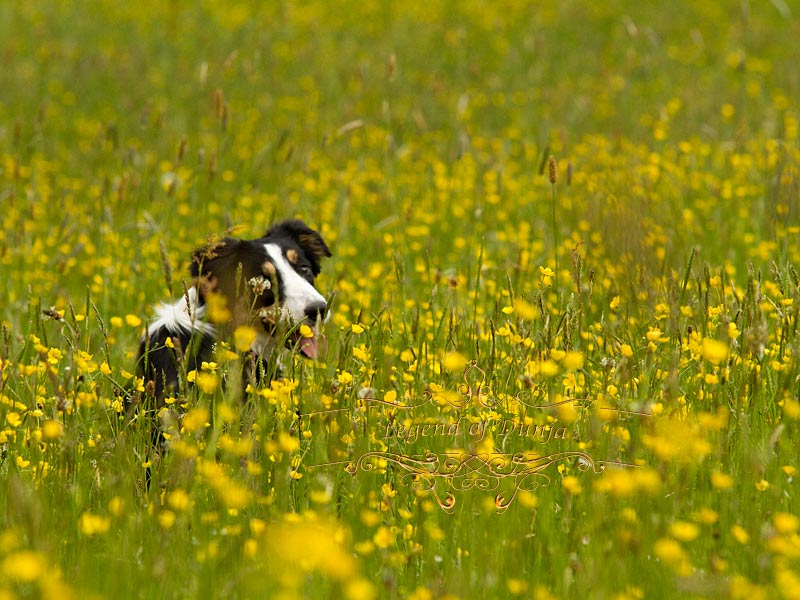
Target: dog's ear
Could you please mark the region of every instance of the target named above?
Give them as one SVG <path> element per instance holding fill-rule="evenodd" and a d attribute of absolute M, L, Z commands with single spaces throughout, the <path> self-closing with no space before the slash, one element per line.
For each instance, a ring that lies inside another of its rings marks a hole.
<path fill-rule="evenodd" d="M 330 250 L 319 233 L 306 225 L 303 221 L 295 219 L 281 222 L 271 227 L 265 234 L 266 239 L 284 236 L 292 239 L 299 245 L 310 261 L 314 275 L 318 275 L 320 271 L 320 263 L 322 259 L 332 255 Z"/>
<path fill-rule="evenodd" d="M 231 267 L 237 260 L 242 244 L 242 240 L 231 238 L 224 238 L 197 249 L 193 252 L 190 272 L 193 278 L 205 277 L 209 278 L 218 277 L 222 272 L 231 272 Z"/>

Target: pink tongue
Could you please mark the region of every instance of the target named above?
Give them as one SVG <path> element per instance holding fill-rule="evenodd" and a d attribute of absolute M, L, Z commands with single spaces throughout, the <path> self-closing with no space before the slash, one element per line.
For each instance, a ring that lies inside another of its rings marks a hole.
<path fill-rule="evenodd" d="M 319 345 L 318 340 L 316 335 L 309 338 L 302 338 L 300 342 L 300 346 L 299 348 L 301 353 L 310 358 L 315 359 L 319 356 Z"/>

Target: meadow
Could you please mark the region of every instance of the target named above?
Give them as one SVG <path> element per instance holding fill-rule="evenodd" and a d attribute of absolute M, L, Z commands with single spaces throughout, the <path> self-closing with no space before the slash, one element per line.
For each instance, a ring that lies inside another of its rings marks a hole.
<path fill-rule="evenodd" d="M 274 2 L 11 1 L 0 3 L 0 511 L 0 599 L 33 598 L 537 598 L 800 598 L 800 362 L 800 130 L 799 14 L 791 2 L 481 2 L 477 0 Z M 223 236 L 258 237 L 278 218 L 299 217 L 320 231 L 333 252 L 316 284 L 331 302 L 327 355 L 316 362 L 289 355 L 279 377 L 244 391 L 236 376 L 241 339 L 227 340 L 158 415 L 131 410 L 147 391 L 135 370 L 135 348 L 157 302 L 184 294 L 192 249 Z M 153 453 L 147 427 L 163 422 L 168 452 Z"/>

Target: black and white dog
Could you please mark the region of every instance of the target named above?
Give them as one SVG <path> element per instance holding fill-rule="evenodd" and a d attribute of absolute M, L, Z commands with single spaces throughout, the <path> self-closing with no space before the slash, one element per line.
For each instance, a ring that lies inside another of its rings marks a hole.
<path fill-rule="evenodd" d="M 175 304 L 161 304 L 156 307 L 156 320 L 150 324 L 139 346 L 138 370 L 145 382 L 147 392 L 159 399 L 178 393 L 180 373 L 202 368 L 202 362 L 213 360 L 215 342 L 230 335 L 238 326 L 247 325 L 257 332 L 249 351 L 256 379 L 259 369 L 269 371 L 269 366 L 258 363 L 270 359 L 270 353 L 284 345 L 310 358 L 318 357 L 322 340 L 318 327 L 327 310 L 326 299 L 314 288 L 314 280 L 320 271 L 320 261 L 332 254 L 321 236 L 300 220 L 287 220 L 272 226 L 263 237 L 251 240 L 225 238 L 193 252 L 190 272 L 194 283 Z"/>

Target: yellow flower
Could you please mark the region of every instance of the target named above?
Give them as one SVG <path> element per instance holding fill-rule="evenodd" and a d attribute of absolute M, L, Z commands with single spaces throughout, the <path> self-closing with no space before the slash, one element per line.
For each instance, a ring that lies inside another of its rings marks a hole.
<path fill-rule="evenodd" d="M 233 317 L 228 307 L 225 297 L 220 294 L 214 293 L 210 293 L 206 295 L 206 303 L 208 320 L 214 323 L 224 323 L 228 321 Z"/>
<path fill-rule="evenodd" d="M 171 508 L 179 512 L 182 512 L 188 509 L 191 504 L 191 499 L 188 493 L 184 490 L 180 488 L 173 489 L 167 497 L 167 502 Z"/>
<path fill-rule="evenodd" d="M 535 306 L 519 298 L 515 299 L 513 307 L 516 312 L 519 316 L 521 318 L 528 321 L 534 320 L 538 314 Z"/>
<path fill-rule="evenodd" d="M 703 460 L 711 451 L 711 445 L 705 437 L 703 431 L 697 426 L 678 419 L 672 419 L 657 422 L 655 435 L 645 434 L 641 437 L 644 445 L 652 449 L 658 458 L 665 461 L 676 461 L 684 463 Z"/>
<path fill-rule="evenodd" d="M 582 491 L 582 487 L 579 480 L 575 477 L 570 475 L 562 478 L 562 485 L 567 492 L 574 495 L 579 495 Z"/>
<path fill-rule="evenodd" d="M 369 362 L 369 354 L 366 349 L 364 345 L 353 346 L 352 351 L 354 358 L 363 362 Z"/>
<path fill-rule="evenodd" d="M 56 365 L 63 356 L 61 350 L 57 348 L 50 348 L 48 351 L 48 362 L 52 365 Z"/>
<path fill-rule="evenodd" d="M 372 584 L 367 580 L 363 578 L 350 579 L 345 585 L 345 597 L 349 600 L 372 600 L 376 597 L 376 592 Z"/>
<path fill-rule="evenodd" d="M 125 511 L 125 500 L 119 496 L 115 496 L 111 498 L 108 504 L 108 508 L 110 513 L 117 517 L 121 516 Z"/>
<path fill-rule="evenodd" d="M 249 326 L 243 325 L 238 327 L 234 331 L 234 346 L 238 352 L 245 352 L 250 349 L 257 336 L 256 330 Z"/>
<path fill-rule="evenodd" d="M 726 119 L 730 119 L 734 116 L 735 112 L 735 108 L 732 104 L 728 103 L 723 103 L 720 110 L 722 116 Z"/>
<path fill-rule="evenodd" d="M 360 515 L 361 522 L 368 527 L 371 527 L 378 524 L 380 520 L 380 516 L 377 512 L 365 508 L 361 510 Z"/>
<path fill-rule="evenodd" d="M 800 402 L 793 399 L 788 398 L 784 400 L 783 409 L 784 414 L 788 419 L 793 420 L 800 420 Z"/>
<path fill-rule="evenodd" d="M 582 353 L 578 351 L 568 351 L 565 355 L 563 362 L 564 366 L 569 370 L 578 370 L 584 367 L 584 357 Z"/>
<path fill-rule="evenodd" d="M 445 354 L 442 360 L 442 367 L 446 370 L 452 372 L 458 372 L 463 370 L 468 363 L 468 359 L 461 353 L 456 351 L 452 351 Z"/>
<path fill-rule="evenodd" d="M 413 361 L 414 359 L 414 354 L 412 350 L 408 349 L 404 350 L 400 353 L 400 360 L 403 362 L 409 363 Z"/>
<path fill-rule="evenodd" d="M 662 333 L 660 329 L 651 327 L 646 334 L 646 338 L 649 342 L 654 343 L 662 341 Z"/>
<path fill-rule="evenodd" d="M 236 360 L 239 356 L 237 353 L 221 345 L 217 348 L 217 353 L 216 355 L 219 361 L 224 363 Z"/>
<path fill-rule="evenodd" d="M 539 373 L 546 377 L 551 377 L 556 375 L 559 371 L 557 363 L 552 360 L 548 359 L 539 363 L 538 367 Z"/>
<path fill-rule="evenodd" d="M 532 596 L 533 600 L 557 600 L 557 597 L 552 593 L 543 585 L 537 585 L 534 591 Z"/>
<path fill-rule="evenodd" d="M 196 375 L 196 380 L 195 382 L 202 392 L 206 394 L 210 394 L 217 390 L 220 384 L 220 379 L 215 373 L 201 372 Z"/>
<path fill-rule="evenodd" d="M 422 587 L 418 587 L 408 598 L 408 600 L 433 600 L 434 596 L 432 592 L 427 589 Z"/>
<path fill-rule="evenodd" d="M 136 328 L 142 324 L 142 320 L 136 315 L 130 314 L 125 315 L 125 322 L 128 326 Z"/>
<path fill-rule="evenodd" d="M 228 481 L 227 485 L 221 485 L 217 487 L 217 491 L 224 505 L 229 509 L 243 509 L 252 501 L 253 493 L 245 486 L 233 481 Z"/>
<path fill-rule="evenodd" d="M 616 420 L 619 416 L 618 410 L 604 398 L 602 396 L 595 405 L 598 418 L 605 422 Z M 616 393 L 616 387 L 612 385 L 608 386 Z"/>
<path fill-rule="evenodd" d="M 800 526 L 800 519 L 794 514 L 782 512 L 778 512 L 773 517 L 773 521 L 776 531 L 782 534 L 788 534 L 796 532 Z"/>
<path fill-rule="evenodd" d="M 301 446 L 297 438 L 291 436 L 287 433 L 283 431 L 279 433 L 277 441 L 280 450 L 286 452 L 292 452 L 296 450 Z"/>
<path fill-rule="evenodd" d="M 608 469 L 594 486 L 597 491 L 607 492 L 616 497 L 630 497 L 641 492 L 653 494 L 658 491 L 661 485 L 660 477 L 656 471 L 646 468 L 637 468 L 633 469 Z"/>
<path fill-rule="evenodd" d="M 692 514 L 692 518 L 697 521 L 704 524 L 709 525 L 716 523 L 719 519 L 719 514 L 711 508 L 703 507 L 696 511 Z"/>
<path fill-rule="evenodd" d="M 686 542 L 694 540 L 697 536 L 699 532 L 698 527 L 692 523 L 684 521 L 676 521 L 669 527 L 670 534 L 679 541 Z"/>
<path fill-rule="evenodd" d="M 683 576 L 688 576 L 692 570 L 691 564 L 685 551 L 677 541 L 667 538 L 660 538 L 654 545 L 653 550 L 655 555 L 665 564 L 673 568 L 678 575 Z"/>
<path fill-rule="evenodd" d="M 352 553 L 344 547 L 339 529 L 334 523 L 304 515 L 296 516 L 290 521 L 267 527 L 261 538 L 261 546 L 265 556 L 270 557 L 270 562 L 276 573 L 297 572 L 309 574 L 318 573 L 344 583 L 357 575 L 357 562 Z"/>
<path fill-rule="evenodd" d="M 718 365 L 724 362 L 728 357 L 729 349 L 727 344 L 711 338 L 703 338 L 701 350 L 702 355 L 706 360 L 714 365 Z"/>
<path fill-rule="evenodd" d="M 717 489 L 723 490 L 730 489 L 733 485 L 733 479 L 730 475 L 717 471 L 713 471 L 711 475 L 711 482 L 713 487 Z"/>
<path fill-rule="evenodd" d="M 738 543 L 743 544 L 748 544 L 750 537 L 746 530 L 738 524 L 734 524 L 731 528 L 731 532 Z"/>
<path fill-rule="evenodd" d="M 351 326 L 351 332 L 355 334 L 359 334 L 363 333 L 365 329 L 364 326 L 358 323 L 353 323 Z"/>
<path fill-rule="evenodd" d="M 528 590 L 528 586 L 527 582 L 521 579 L 513 578 L 509 578 L 506 582 L 507 588 L 509 592 L 513 595 L 522 595 Z"/>
<path fill-rule="evenodd" d="M 161 528 L 166 530 L 171 528 L 174 524 L 176 519 L 176 515 L 173 511 L 169 510 L 161 510 L 157 516 L 157 520 Z"/>
<path fill-rule="evenodd" d="M 264 520 L 257 518 L 252 518 L 249 522 L 249 528 L 253 536 L 258 536 L 265 530 L 266 524 Z"/>
<path fill-rule="evenodd" d="M 183 426 L 186 431 L 190 433 L 194 433 L 207 426 L 210 413 L 208 409 L 203 407 L 199 407 L 187 412 L 183 418 Z"/>
<path fill-rule="evenodd" d="M 257 555 L 258 549 L 258 541 L 252 538 L 247 538 L 243 544 L 242 550 L 243 554 L 246 558 L 252 558 Z"/>
<path fill-rule="evenodd" d="M 766 600 L 767 596 L 763 589 L 759 586 L 752 583 L 745 577 L 741 575 L 735 575 L 731 578 L 728 590 L 729 598 L 741 600 L 745 599 L 752 600 Z"/>
<path fill-rule="evenodd" d="M 47 570 L 46 560 L 42 554 L 32 551 L 20 551 L 6 557 L 0 565 L 0 572 L 7 581 L 21 583 L 29 583 L 35 581 L 44 575 Z"/>
<path fill-rule="evenodd" d="M 373 541 L 378 548 L 385 549 L 392 545 L 394 541 L 394 535 L 391 529 L 385 526 L 380 526 L 373 537 Z"/>
<path fill-rule="evenodd" d="M 309 497 L 312 503 L 319 504 L 325 504 L 331 501 L 331 495 L 327 491 L 323 490 L 313 490 L 309 493 Z"/>
<path fill-rule="evenodd" d="M 110 527 L 110 518 L 105 516 L 97 515 L 88 512 L 84 512 L 81 516 L 78 523 L 78 528 L 81 533 L 88 536 L 100 535 L 106 533 Z"/>
<path fill-rule="evenodd" d="M 573 423 L 577 420 L 578 416 L 578 412 L 576 411 L 574 403 L 563 403 L 556 406 L 556 410 L 559 420 L 567 424 Z"/>
<path fill-rule="evenodd" d="M 62 435 L 63 429 L 62 425 L 58 422 L 53 420 L 48 420 L 43 424 L 42 429 L 42 434 L 45 439 L 50 440 L 57 439 Z"/>

